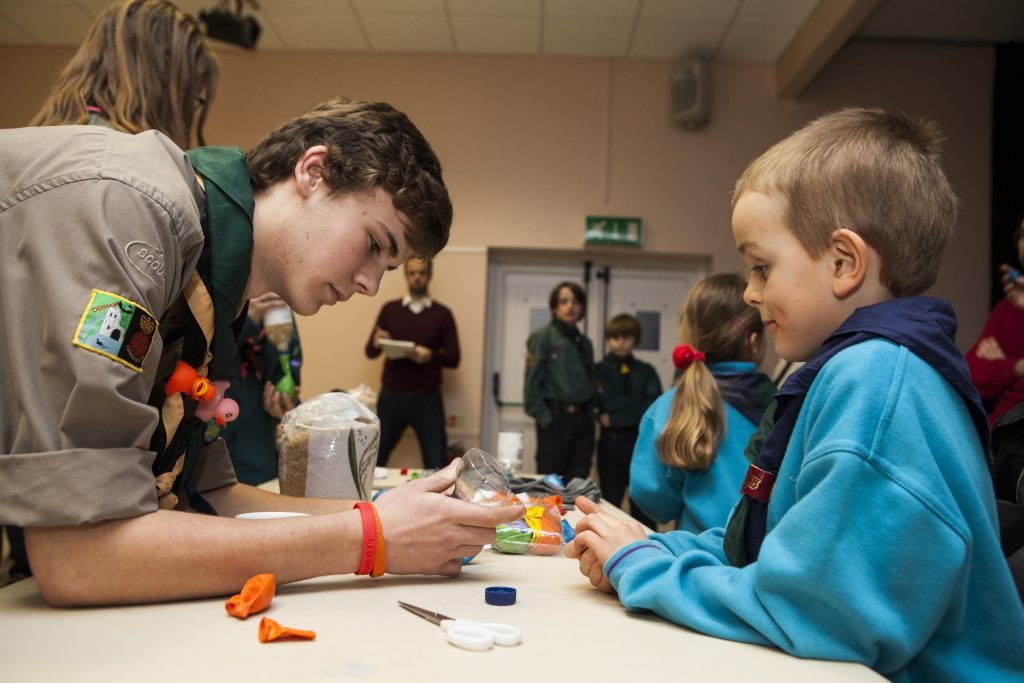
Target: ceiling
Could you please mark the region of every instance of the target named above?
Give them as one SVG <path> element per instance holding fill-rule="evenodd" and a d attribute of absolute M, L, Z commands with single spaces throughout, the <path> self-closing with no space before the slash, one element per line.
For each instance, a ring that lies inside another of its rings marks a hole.
<path fill-rule="evenodd" d="M 1024 41 L 1024 0 L 258 0 L 258 10 L 247 5 L 244 13 L 254 15 L 263 27 L 258 51 L 336 51 L 349 52 L 580 57 L 672 60 L 699 55 L 719 63 L 778 65 L 802 45 L 823 64 L 851 37 L 899 40 L 960 41 L 991 43 Z M 96 14 L 110 3 L 106 0 L 0 0 L 0 45 L 77 46 Z M 192 13 L 215 7 L 219 0 L 178 0 L 175 4 Z M 809 57 L 797 56 L 802 64 Z"/>

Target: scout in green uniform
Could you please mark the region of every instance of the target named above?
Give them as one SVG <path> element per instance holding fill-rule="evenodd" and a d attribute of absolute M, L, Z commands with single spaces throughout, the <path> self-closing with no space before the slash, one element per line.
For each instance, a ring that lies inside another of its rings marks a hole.
<path fill-rule="evenodd" d="M 536 420 L 537 440 L 537 468 L 539 473 L 557 473 L 568 483 L 574 477 L 586 478 L 590 473 L 594 446 L 594 379 L 593 348 L 589 339 L 576 327 L 585 310 L 586 294 L 578 284 L 564 281 L 552 290 L 549 300 L 552 322 L 529 336 L 527 343 L 527 363 L 524 390 L 525 412 Z"/>
<path fill-rule="evenodd" d="M 264 314 L 272 307 L 285 305 L 278 295 L 270 294 L 250 301 L 238 344 L 240 364 L 238 374 L 232 379 L 226 395 L 239 403 L 238 417 L 226 425 L 221 435 L 227 444 L 238 481 L 248 484 L 258 485 L 278 477 L 278 459 L 276 445 L 276 432 L 282 416 L 299 403 L 297 394 L 280 391 L 278 386 L 299 388 L 301 384 L 302 351 L 298 333 L 293 321 L 287 339 L 277 340 L 282 344 L 283 352 L 274 345 L 273 332 L 268 334 L 264 325 Z M 289 371 L 286 377 L 284 367 Z"/>
<path fill-rule="evenodd" d="M 96 126 L 56 126 L 0 131 L 0 236 L 18 248 L 0 252 L 0 298 L 7 314 L 0 338 L 0 523 L 25 526 L 27 551 L 43 598 L 59 605 L 141 602 L 232 594 L 254 573 L 273 573 L 279 583 L 360 569 L 367 527 L 350 501 L 284 497 L 237 483 L 222 439 L 211 437 L 209 419 L 198 415 L 210 381 L 234 376 L 237 358 L 236 335 L 248 300 L 273 290 L 300 316 L 359 294 L 374 295 L 385 270 L 398 267 L 412 254 L 433 255 L 446 243 L 452 214 L 438 159 L 413 123 L 387 104 L 335 99 L 279 127 L 246 155 L 237 149 L 203 148 L 186 155 L 157 131 L 130 135 Z M 461 462 L 451 468 L 380 497 L 376 503 L 387 572 L 457 574 L 463 556 L 494 539 L 494 526 L 521 515 L 521 508 L 484 508 L 441 495 L 455 482 Z M 262 510 L 301 510 L 310 516 L 257 521 L 234 518 L 238 513 Z M 196 381 L 183 393 L 167 381 L 182 360 Z"/>
<path fill-rule="evenodd" d="M 604 332 L 610 350 L 595 369 L 600 431 L 597 450 L 597 462 L 602 496 L 616 506 L 620 505 L 629 482 L 630 465 L 641 419 L 651 403 L 661 395 L 662 387 L 654 367 L 635 358 L 632 352 L 641 335 L 639 320 L 628 314 L 620 314 L 610 319 Z M 651 528 L 655 528 L 655 522 L 630 502 L 631 515 Z"/>

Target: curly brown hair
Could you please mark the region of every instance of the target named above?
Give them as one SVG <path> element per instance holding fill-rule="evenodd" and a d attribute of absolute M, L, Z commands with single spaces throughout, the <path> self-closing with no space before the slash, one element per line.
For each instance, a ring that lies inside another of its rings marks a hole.
<path fill-rule="evenodd" d="M 394 207 L 411 221 L 412 227 L 405 236 L 417 257 L 432 257 L 442 249 L 448 241 L 453 212 L 450 197 L 444 182 L 440 163 L 428 142 L 406 115 L 384 102 L 354 101 L 338 97 L 323 103 L 286 123 L 267 136 L 247 156 L 252 189 L 257 194 L 290 177 L 299 158 L 311 147 L 322 145 L 328 149 L 321 178 L 334 193 L 363 193 L 379 188 L 391 195 Z"/>

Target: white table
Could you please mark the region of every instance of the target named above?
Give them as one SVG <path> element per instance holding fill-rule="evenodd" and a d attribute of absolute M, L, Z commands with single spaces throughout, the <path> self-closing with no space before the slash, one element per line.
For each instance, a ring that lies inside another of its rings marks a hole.
<path fill-rule="evenodd" d="M 0 673 L 9 681 L 46 681 L 219 682 L 442 681 L 446 683 L 548 681 L 583 683 L 609 681 L 774 681 L 820 683 L 836 681 L 881 681 L 880 677 L 861 665 L 797 659 L 779 651 L 707 637 L 648 614 L 628 614 L 614 597 L 598 592 L 579 574 L 577 562 L 561 557 L 505 555 L 489 549 L 473 560 L 458 578 L 386 576 L 378 579 L 352 576 L 323 577 L 280 587 L 269 611 L 242 621 L 226 615 L 222 598 L 129 607 L 58 609 L 45 605 L 32 578 L 0 589 Z M 519 646 L 474 653 L 449 646 L 439 628 L 397 606 L 398 599 L 452 616 L 511 623 L 523 630 L 524 640 Z M 257 625 L 263 614 L 286 626 L 317 631 L 316 641 L 257 642 Z M 515 606 L 493 607 L 484 602 L 484 588 L 495 585 L 513 586 L 519 591 Z M 578 511 L 568 512 L 570 523 L 579 519 Z"/>

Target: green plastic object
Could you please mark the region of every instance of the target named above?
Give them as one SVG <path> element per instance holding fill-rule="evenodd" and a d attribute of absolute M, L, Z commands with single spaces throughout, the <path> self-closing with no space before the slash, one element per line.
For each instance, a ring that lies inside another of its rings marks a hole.
<path fill-rule="evenodd" d="M 496 530 L 496 538 L 493 546 L 499 551 L 512 554 L 527 554 L 534 535 L 531 529 L 521 529 L 508 525 L 499 525 Z"/>
<path fill-rule="evenodd" d="M 282 394 L 288 396 L 293 402 L 297 397 L 294 379 L 291 373 L 290 366 L 290 353 L 279 354 L 279 363 L 284 374 L 276 384 L 275 389 Z"/>

